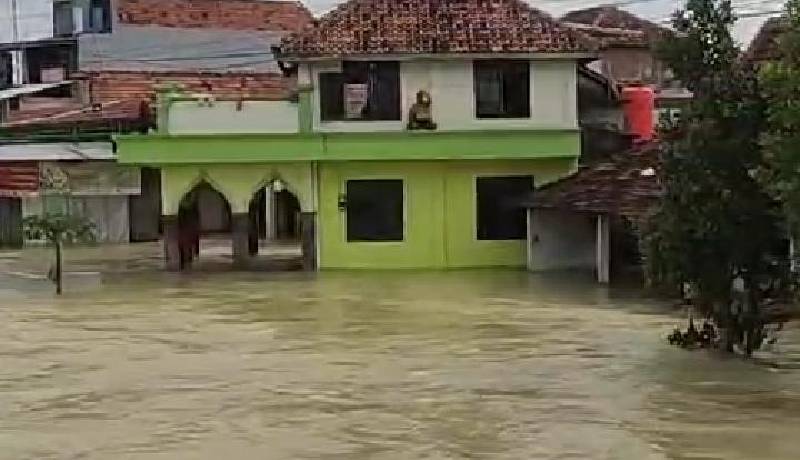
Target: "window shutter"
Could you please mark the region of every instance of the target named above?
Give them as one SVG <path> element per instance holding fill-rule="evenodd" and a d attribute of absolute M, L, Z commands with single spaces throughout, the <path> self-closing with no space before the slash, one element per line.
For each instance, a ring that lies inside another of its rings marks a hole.
<path fill-rule="evenodd" d="M 497 65 L 490 62 L 480 62 L 475 64 L 475 85 L 476 107 L 477 116 L 493 117 L 494 116 L 502 115 L 504 111 L 504 106 L 502 69 Z"/>
<path fill-rule="evenodd" d="M 385 120 L 401 120 L 400 99 L 399 63 L 395 62 L 382 62 L 373 65 L 370 71 L 370 79 L 369 83 L 370 89 L 371 113 L 374 119 Z"/>
<path fill-rule="evenodd" d="M 504 103 L 506 111 L 506 115 L 514 117 L 530 117 L 530 80 L 529 63 L 526 61 L 522 62 L 509 62 L 504 73 L 504 85 L 506 90 Z"/>
<path fill-rule="evenodd" d="M 343 85 L 344 79 L 342 74 L 338 73 L 321 73 L 319 76 L 320 92 L 320 104 L 321 118 L 323 121 L 332 120 L 338 120 L 342 119 L 344 112 L 344 100 Z"/>

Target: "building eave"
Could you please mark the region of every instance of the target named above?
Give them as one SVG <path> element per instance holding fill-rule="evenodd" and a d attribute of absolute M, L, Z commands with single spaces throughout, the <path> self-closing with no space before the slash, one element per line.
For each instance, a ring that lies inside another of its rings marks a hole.
<path fill-rule="evenodd" d="M 321 161 L 477 160 L 498 159 L 576 159 L 580 154 L 580 131 L 576 129 L 542 129 L 538 130 L 497 130 L 467 131 L 330 133 L 189 135 L 132 135 L 116 136 L 119 161 L 126 164 L 187 164 Z"/>
<path fill-rule="evenodd" d="M 54 46 L 62 46 L 64 45 L 77 46 L 78 42 L 78 38 L 70 36 L 71 37 L 56 37 L 30 41 L 4 42 L 0 43 L 0 51 L 12 51 L 36 48 L 40 48 Z"/>
<path fill-rule="evenodd" d="M 289 63 L 302 63 L 319 62 L 336 60 L 371 61 L 405 61 L 428 60 L 465 60 L 488 59 L 513 59 L 536 60 L 591 60 L 599 58 L 597 53 L 587 51 L 585 52 L 553 53 L 544 53 L 538 52 L 532 53 L 496 52 L 466 53 L 429 53 L 425 54 L 413 53 L 383 54 L 334 54 L 315 56 L 292 56 L 286 55 L 277 57 L 278 60 Z"/>

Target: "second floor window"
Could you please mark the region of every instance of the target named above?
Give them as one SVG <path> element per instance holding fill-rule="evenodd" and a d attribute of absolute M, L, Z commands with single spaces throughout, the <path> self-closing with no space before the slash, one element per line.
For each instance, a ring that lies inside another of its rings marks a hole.
<path fill-rule="evenodd" d="M 321 73 L 319 77 L 320 91 L 321 117 L 322 121 L 361 120 L 401 120 L 399 69 L 399 62 L 389 62 L 344 61 L 341 73 Z"/>
<path fill-rule="evenodd" d="M 111 0 L 91 0 L 88 17 L 88 24 L 87 31 L 97 33 L 107 33 L 112 31 Z"/>
<path fill-rule="evenodd" d="M 73 7 L 71 2 L 63 2 L 55 1 L 53 4 L 53 12 L 54 34 L 56 36 L 70 36 L 76 33 L 75 27 Z"/>
<path fill-rule="evenodd" d="M 474 88 L 477 118 L 530 118 L 530 66 L 528 61 L 510 60 L 483 60 L 474 62 Z"/>

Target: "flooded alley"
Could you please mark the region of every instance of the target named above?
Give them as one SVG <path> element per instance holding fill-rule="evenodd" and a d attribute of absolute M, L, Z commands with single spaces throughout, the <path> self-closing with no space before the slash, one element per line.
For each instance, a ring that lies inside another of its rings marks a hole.
<path fill-rule="evenodd" d="M 53 297 L 48 284 L 0 274 L 0 459 L 443 459 L 466 458 L 519 459 L 680 459 L 771 460 L 800 458 L 797 429 L 800 424 L 800 328 L 788 328 L 777 345 L 752 361 L 701 352 L 688 353 L 666 345 L 663 338 L 681 318 L 680 314 L 631 290 L 606 290 L 579 276 L 536 276 L 516 271 L 269 273 L 164 274 L 147 265 L 161 262 L 155 256 L 138 266 L 112 265 L 99 288 Z M 25 260 L 6 261 L 4 267 L 25 266 Z"/>

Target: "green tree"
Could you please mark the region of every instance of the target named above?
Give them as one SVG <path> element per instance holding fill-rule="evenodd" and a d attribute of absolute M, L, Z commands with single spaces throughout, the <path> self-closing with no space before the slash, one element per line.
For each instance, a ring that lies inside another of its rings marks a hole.
<path fill-rule="evenodd" d="M 63 275 L 62 250 L 63 244 L 94 241 L 94 224 L 82 218 L 61 213 L 28 216 L 23 221 L 23 226 L 27 238 L 46 241 L 55 248 L 55 267 L 53 275 L 53 280 L 56 285 L 56 294 L 61 295 L 63 291 Z"/>
<path fill-rule="evenodd" d="M 767 126 L 762 138 L 764 156 L 766 164 L 762 172 L 761 179 L 770 192 L 783 204 L 793 237 L 796 241 L 800 228 L 800 0 L 789 0 L 785 6 L 785 18 L 787 29 L 778 39 L 779 54 L 780 58 L 763 66 L 760 77 L 765 96 L 769 103 L 767 111 Z"/>
<path fill-rule="evenodd" d="M 762 161 L 758 139 L 764 123 L 766 106 L 760 91 L 756 72 L 738 58 L 739 53 L 730 34 L 730 29 L 735 20 L 729 1 L 709 0 L 688 0 L 684 9 L 675 12 L 672 22 L 677 33 L 659 46 L 660 57 L 672 68 L 674 73 L 695 95 L 683 113 L 681 122 L 662 133 L 663 179 L 665 193 L 645 230 L 644 249 L 649 280 L 655 285 L 677 288 L 687 283 L 693 286 L 695 306 L 726 330 L 726 348 L 732 351 L 734 342 L 741 342 L 748 351 L 759 347 L 761 326 L 755 286 L 765 279 L 772 279 L 776 268 L 769 256 L 782 237 L 780 214 L 756 177 Z M 735 284 L 744 284 L 741 294 L 732 293 Z"/>

